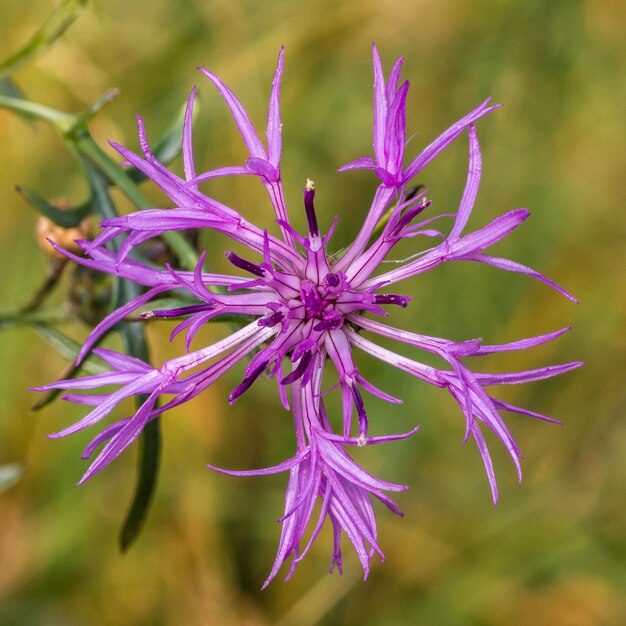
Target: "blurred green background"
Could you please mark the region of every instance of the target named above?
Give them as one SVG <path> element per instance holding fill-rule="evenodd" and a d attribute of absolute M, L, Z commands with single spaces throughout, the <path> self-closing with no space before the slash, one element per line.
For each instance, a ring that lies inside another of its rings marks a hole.
<path fill-rule="evenodd" d="M 563 428 L 508 414 L 506 418 L 526 458 L 522 485 L 498 442 L 490 440 L 501 490 L 501 503 L 494 509 L 479 455 L 472 444 L 460 446 L 465 424 L 455 404 L 442 393 L 362 358 L 358 367 L 378 385 L 407 400 L 397 408 L 370 401 L 371 422 L 376 433 L 404 431 L 420 422 L 423 429 L 411 440 L 360 451 L 356 458 L 380 477 L 412 487 L 397 499 L 407 516 L 400 520 L 379 507 L 380 541 L 387 557 L 363 584 L 357 560 L 345 545 L 345 575 L 327 575 L 332 539 L 326 531 L 290 582 L 275 581 L 265 592 L 258 591 L 274 558 L 286 476 L 238 479 L 212 474 L 203 464 L 253 468 L 280 462 L 294 450 L 290 417 L 278 404 L 273 384 L 262 382 L 233 407 L 227 406 L 227 391 L 240 379 L 240 369 L 219 382 L 196 403 L 165 416 L 161 483 L 143 534 L 127 555 L 120 556 L 115 539 L 135 483 L 135 449 L 84 486 L 75 486 L 85 467 L 79 456 L 91 432 L 54 442 L 43 437 L 78 417 L 76 408 L 59 402 L 39 414 L 29 411 L 36 395 L 26 388 L 55 379 L 65 363 L 27 328 L 2 331 L 0 371 L 0 464 L 21 462 L 26 473 L 20 482 L 0 494 L 0 625 L 218 624 L 281 625 L 617 625 L 626 623 L 626 239 L 624 130 L 625 4 L 616 0 L 471 0 L 311 0 L 307 2 L 232 0 L 93 0 L 60 42 L 14 78 L 31 99 L 66 111 L 79 111 L 109 87 L 119 87 L 122 95 L 89 125 L 100 146 L 109 138 L 136 147 L 134 114 L 143 114 L 150 138 L 157 137 L 197 81 L 202 110 L 194 131 L 198 163 L 204 169 L 243 162 L 244 146 L 217 93 L 194 69 L 201 64 L 214 70 L 235 90 L 261 129 L 264 125 L 268 93 L 280 44 L 287 46 L 282 103 L 284 130 L 283 176 L 294 222 L 303 224 L 300 189 L 308 176 L 316 181 L 322 224 L 341 216 L 335 243 L 339 248 L 357 231 L 377 180 L 367 173 L 335 174 L 338 166 L 371 151 L 371 43 L 376 40 L 387 71 L 398 55 L 406 55 L 404 76 L 412 82 L 408 107 L 409 157 L 489 94 L 506 106 L 477 124 L 484 155 L 483 183 L 471 225 L 479 227 L 510 208 L 529 207 L 534 216 L 496 251 L 547 274 L 581 299 L 577 307 L 533 280 L 470 264 L 439 268 L 404 288 L 415 300 L 394 318 L 404 327 L 459 340 L 479 336 L 491 344 L 538 334 L 571 324 L 575 330 L 553 344 L 522 355 L 496 355 L 480 365 L 489 370 L 515 369 L 582 359 L 587 366 L 558 379 L 504 390 L 500 397 L 564 420 Z M 24 304 L 45 273 L 45 258 L 34 242 L 35 213 L 13 192 L 15 183 L 33 187 L 49 198 L 81 199 L 86 192 L 77 167 L 54 131 L 40 123 L 31 126 L 0 109 L 2 310 Z M 465 181 L 467 142 L 464 136 L 422 174 L 438 209 L 455 209 Z M 21 2 L 0 1 L 0 58 L 19 48 L 53 9 L 50 0 Z M 254 182 L 226 180 L 213 184 L 214 194 L 262 225 L 273 217 Z M 181 345 L 167 346 L 168 325 L 149 327 L 156 361 L 176 353 Z M 222 267 L 224 240 L 206 239 L 214 267 Z M 222 337 L 228 329 L 214 324 L 200 341 Z M 79 339 L 87 330 L 78 326 L 63 329 Z"/>

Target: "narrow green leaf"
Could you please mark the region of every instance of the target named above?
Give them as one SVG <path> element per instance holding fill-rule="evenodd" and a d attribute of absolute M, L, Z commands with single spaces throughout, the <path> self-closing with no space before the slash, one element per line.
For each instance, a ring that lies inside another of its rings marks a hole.
<path fill-rule="evenodd" d="M 32 326 L 39 323 L 50 324 L 66 323 L 72 320 L 65 308 L 58 308 L 43 310 L 25 310 L 22 308 L 18 308 L 7 311 L 0 312 L 0 330 L 3 330 L 20 326 Z"/>
<path fill-rule="evenodd" d="M 43 24 L 23 47 L 0 63 L 0 78 L 5 78 L 38 55 L 55 42 L 75 20 L 88 0 L 63 0 Z"/>
<path fill-rule="evenodd" d="M 140 437 L 140 451 L 137 483 L 132 501 L 120 533 L 119 543 L 121 551 L 125 552 L 137 537 L 142 529 L 150 507 L 157 484 L 160 461 L 161 441 L 159 422 L 158 418 L 148 423 L 144 428 Z M 85 159 L 85 166 L 92 191 L 95 212 L 101 220 L 117 216 L 117 211 L 108 192 L 108 181 L 89 159 Z M 149 353 L 142 324 L 120 323 L 119 328 L 126 353 L 149 362 Z M 118 278 L 115 280 L 112 308 L 116 309 L 141 294 L 142 287 L 136 283 Z M 145 395 L 136 399 L 138 409 L 146 399 Z M 110 243 L 112 250 L 117 251 L 120 245 L 115 240 Z"/>
<path fill-rule="evenodd" d="M 56 207 L 48 202 L 35 191 L 25 187 L 17 186 L 16 189 L 31 206 L 41 214 L 48 218 L 57 225 L 63 228 L 72 228 L 78 226 L 92 211 L 91 202 L 86 202 L 71 208 L 63 209 Z"/>
<path fill-rule="evenodd" d="M 119 539 L 120 551 L 125 552 L 137 538 L 142 528 L 148 513 L 155 491 L 158 474 L 161 449 L 161 440 L 159 420 L 155 418 L 145 426 L 140 439 L 141 448 L 140 450 L 138 480 L 132 502 L 126 518 L 120 532 Z"/>
<path fill-rule="evenodd" d="M 5 490 L 17 483 L 21 478 L 23 474 L 23 470 L 22 466 L 16 463 L 8 464 L 0 466 L 0 492 Z"/>
<path fill-rule="evenodd" d="M 51 123 L 63 134 L 75 125 L 76 120 L 76 116 L 61 112 L 47 106 L 25 100 L 23 97 L 0 95 L 0 108 L 4 108 L 26 117 Z"/>
<path fill-rule="evenodd" d="M 60 379 L 70 379 L 77 375 L 79 371 L 84 371 L 89 374 L 97 374 L 109 371 L 109 368 L 100 363 L 95 361 L 93 355 L 86 360 L 79 366 L 75 365 L 75 360 L 82 346 L 50 324 L 42 323 L 32 323 L 29 327 L 38 335 L 58 352 L 62 357 L 69 361 L 68 365 L 60 375 Z M 51 403 L 60 395 L 61 390 L 51 390 L 42 395 L 30 409 L 36 411 L 40 410 Z"/>
<path fill-rule="evenodd" d="M 47 122 L 55 126 L 64 138 L 74 142 L 80 137 L 88 135 L 86 123 L 92 118 L 104 107 L 119 95 L 119 90 L 113 88 L 106 91 L 82 112 L 77 115 L 65 113 L 44 105 L 26 100 L 22 93 L 9 80 L 0 81 L 0 86 L 5 85 L 0 91 L 0 108 L 5 108 L 30 121 L 35 120 Z"/>
<path fill-rule="evenodd" d="M 93 118 L 98 112 L 119 96 L 120 92 L 118 88 L 111 88 L 106 91 L 100 96 L 81 113 L 76 117 L 74 127 L 68 129 L 67 133 L 70 134 L 75 131 L 85 129 L 87 122 Z"/>
<path fill-rule="evenodd" d="M 100 220 L 104 220 L 116 217 L 119 215 L 108 191 L 108 183 L 106 178 L 99 170 L 91 160 L 83 157 L 81 160 L 84 166 L 92 195 L 92 200 L 94 211 L 97 216 Z M 117 252 L 119 248 L 119 244 L 113 240 L 112 249 Z"/>
<path fill-rule="evenodd" d="M 3 79 L 0 79 L 0 97 L 5 96 L 13 99 L 22 100 L 26 100 L 24 93 L 19 88 L 11 79 L 7 78 Z M 29 114 L 16 112 L 23 120 L 31 124 L 34 120 L 33 116 Z"/>
<path fill-rule="evenodd" d="M 23 93 L 11 79 L 6 78 L 4 79 L 0 79 L 0 95 L 24 100 L 25 98 Z"/>
<path fill-rule="evenodd" d="M 52 347 L 64 358 L 69 361 L 74 361 L 79 353 L 81 346 L 78 342 L 69 337 L 53 326 L 46 323 L 34 323 L 30 325 L 31 329 L 48 343 Z M 97 374 L 109 371 L 109 368 L 92 360 L 87 360 L 81 366 L 88 374 Z"/>

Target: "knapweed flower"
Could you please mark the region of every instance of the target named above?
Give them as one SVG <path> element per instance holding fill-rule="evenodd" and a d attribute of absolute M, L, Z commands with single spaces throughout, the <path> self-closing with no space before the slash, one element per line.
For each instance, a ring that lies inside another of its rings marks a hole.
<path fill-rule="evenodd" d="M 402 491 L 408 487 L 380 480 L 355 463 L 348 453 L 349 446 L 366 446 L 408 437 L 418 430 L 410 423 L 406 433 L 371 437 L 364 392 L 393 403 L 401 402 L 362 377 L 354 357 L 361 351 L 426 383 L 449 390 L 465 419 L 465 440 L 474 439 L 484 463 L 495 504 L 498 496 L 494 471 L 482 431 L 491 430 L 507 448 L 521 478 L 520 452 L 501 414 L 509 411 L 549 421 L 556 420 L 494 398 L 488 389 L 494 386 L 540 380 L 573 370 L 579 362 L 502 374 L 474 373 L 467 362 L 475 356 L 530 348 L 555 339 L 567 329 L 502 345 L 482 345 L 480 339 L 457 342 L 398 329 L 383 322 L 396 307 L 407 307 L 411 298 L 396 292 L 397 285 L 445 262 L 472 261 L 535 277 L 574 301 L 573 297 L 539 273 L 519 263 L 487 254 L 486 250 L 512 232 L 530 215 L 526 209 L 511 210 L 475 232 L 464 232 L 475 201 L 481 175 L 481 157 L 475 123 L 496 108 L 486 101 L 455 123 L 405 166 L 406 124 L 405 108 L 409 84 L 401 81 L 401 58 L 385 81 L 377 48 L 373 48 L 374 84 L 373 157 L 362 157 L 339 170 L 372 169 L 380 182 L 356 239 L 336 257 L 327 252 L 336 221 L 326 231 L 319 222 L 314 206 L 315 186 L 309 179 L 303 190 L 307 233 L 294 230 L 284 200 L 281 161 L 280 83 L 283 70 L 283 50 L 272 82 L 265 145 L 237 97 L 213 72 L 200 69 L 224 98 L 249 153 L 246 163 L 197 173 L 192 146 L 192 112 L 195 89 L 189 96 L 182 140 L 184 177 L 171 172 L 152 155 L 140 117 L 138 121 L 141 155 L 112 142 L 124 159 L 158 185 L 172 201 L 174 208 L 146 210 L 102 222 L 102 231 L 93 242 L 80 242 L 87 257 L 66 254 L 81 264 L 144 285 L 143 294 L 109 315 L 89 336 L 78 359 L 93 351 L 111 367 L 107 373 L 52 383 L 41 389 L 66 389 L 65 399 L 93 407 L 84 418 L 51 437 L 63 437 L 99 423 L 125 398 L 140 396 L 146 398 L 136 413 L 107 427 L 86 447 L 85 459 L 103 446 L 80 482 L 104 468 L 138 437 L 149 420 L 197 396 L 233 366 L 244 369 L 242 382 L 229 393 L 232 404 L 265 373 L 275 379 L 283 406 L 290 409 L 295 427 L 295 456 L 274 467 L 244 471 L 214 470 L 240 477 L 289 471 L 279 549 L 266 585 L 289 558 L 292 571 L 309 549 L 328 517 L 334 533 L 332 564 L 342 570 L 341 535 L 348 535 L 367 576 L 374 552 L 384 557 L 378 543 L 372 497 L 401 514 L 386 492 Z M 176 290 L 184 292 L 194 303 L 175 309 L 150 311 L 146 316 L 183 319 L 172 334 L 186 331 L 186 353 L 157 367 L 117 352 L 92 346 L 105 331 L 159 295 Z M 229 250 L 225 255 L 236 270 L 232 276 L 205 272 L 203 252 L 194 272 L 150 265 L 130 253 L 137 245 L 169 230 L 213 229 L 249 250 L 244 256 Z M 469 136 L 469 167 L 465 188 L 456 214 L 429 215 L 431 200 L 409 186 L 414 177 L 455 139 L 465 133 Z M 265 188 L 276 214 L 277 235 L 248 221 L 242 214 L 199 190 L 199 185 L 219 176 L 256 176 Z M 224 316 L 242 316 L 242 327 L 217 343 L 191 351 L 191 344 L 200 327 Z M 329 415 L 324 404 L 323 371 L 327 365 L 336 371 L 336 389 L 341 394 L 342 416 Z M 404 238 L 430 242 L 405 261 L 384 272 L 381 263 Z M 376 344 L 377 336 L 393 339 L 416 350 L 413 359 Z M 419 351 L 431 352 L 442 360 L 440 369 L 418 361 Z M 123 241 L 115 254 L 105 246 L 117 236 Z M 76 393 L 112 385 L 118 389 L 104 393 Z M 157 405 L 160 395 L 169 398 Z"/>

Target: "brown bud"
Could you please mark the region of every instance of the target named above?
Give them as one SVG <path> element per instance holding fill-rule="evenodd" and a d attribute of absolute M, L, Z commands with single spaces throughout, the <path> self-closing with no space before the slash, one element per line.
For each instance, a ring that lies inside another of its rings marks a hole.
<path fill-rule="evenodd" d="M 45 253 L 50 257 L 60 259 L 65 257 L 51 246 L 48 239 L 54 241 L 55 244 L 64 249 L 76 254 L 81 254 L 81 250 L 75 241 L 81 239 L 86 240 L 93 238 L 93 229 L 90 217 L 85 219 L 77 226 L 72 228 L 64 228 L 57 225 L 45 216 L 40 215 L 37 219 L 36 226 L 36 239 L 38 244 Z"/>

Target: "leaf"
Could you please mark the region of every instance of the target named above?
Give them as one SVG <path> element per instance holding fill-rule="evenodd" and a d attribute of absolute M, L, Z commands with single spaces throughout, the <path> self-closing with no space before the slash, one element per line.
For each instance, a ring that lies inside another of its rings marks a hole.
<path fill-rule="evenodd" d="M 87 177 L 92 195 L 92 201 L 94 212 L 100 220 L 104 220 L 116 217 L 119 215 L 108 191 L 108 181 L 90 159 L 81 155 L 81 160 L 85 169 L 85 173 Z M 114 243 L 111 248 L 117 253 L 119 245 Z"/>
<path fill-rule="evenodd" d="M 43 323 L 33 323 L 31 326 L 32 330 L 48 343 L 52 347 L 64 358 L 70 361 L 74 361 L 79 353 L 81 345 L 51 325 Z M 86 361 L 82 364 L 82 368 L 89 374 L 97 374 L 109 371 L 109 368 L 93 361 Z"/>
<path fill-rule="evenodd" d="M 145 426 L 139 440 L 141 444 L 137 482 L 132 502 L 120 532 L 119 541 L 120 549 L 125 552 L 138 536 L 147 517 L 157 483 L 160 462 L 161 442 L 159 419 L 155 418 Z M 94 209 L 100 219 L 106 219 L 118 215 L 108 191 L 108 180 L 86 156 L 84 164 L 93 194 Z M 149 353 L 142 325 L 134 323 L 121 323 L 118 327 L 127 354 L 149 362 Z M 136 283 L 116 277 L 114 284 L 114 293 L 112 301 L 112 308 L 117 309 L 141 294 L 142 287 Z M 116 252 L 119 248 L 119 243 L 114 240 L 109 245 Z M 142 405 L 146 398 L 141 396 L 135 401 L 138 408 Z"/>
<path fill-rule="evenodd" d="M 161 448 L 160 424 L 158 419 L 154 419 L 145 426 L 140 439 L 141 444 L 138 481 L 130 508 L 119 535 L 119 544 L 121 552 L 126 552 L 139 535 L 148 513 L 156 487 L 158 474 Z"/>
<path fill-rule="evenodd" d="M 0 89 L 0 108 L 4 108 L 29 121 L 36 120 L 48 122 L 58 130 L 64 139 L 73 145 L 80 139 L 88 136 L 87 123 L 104 107 L 119 95 L 119 89 L 109 89 L 100 96 L 82 112 L 76 115 L 65 113 L 44 105 L 27 100 L 15 85 L 10 81 L 0 81 L 0 85 L 5 84 L 4 88 Z"/>
<path fill-rule="evenodd" d="M 9 78 L 0 79 L 0 97 L 4 96 L 16 100 L 26 100 L 26 97 L 16 84 Z M 25 121 L 29 123 L 33 123 L 34 117 L 27 113 L 19 112 L 14 112 Z"/>
<path fill-rule="evenodd" d="M 21 465 L 16 463 L 8 464 L 0 466 L 0 492 L 9 488 L 18 482 L 23 475 L 23 469 Z"/>
<path fill-rule="evenodd" d="M 93 360 L 93 356 L 86 360 L 79 366 L 75 365 L 75 360 L 80 350 L 81 345 L 67 336 L 56 328 L 46 323 L 37 322 L 30 324 L 30 328 L 50 345 L 64 358 L 70 362 L 60 376 L 63 379 L 69 379 L 75 377 L 79 371 L 84 371 L 89 374 L 97 374 L 109 371 L 109 368 Z M 60 395 L 61 391 L 56 389 L 46 392 L 30 409 L 36 411 L 40 410 L 52 402 Z"/>
<path fill-rule="evenodd" d="M 16 189 L 33 208 L 59 226 L 67 229 L 76 227 L 83 220 L 92 213 L 92 207 L 89 201 L 67 209 L 60 209 L 51 204 L 42 197 L 35 191 L 25 187 L 17 186 Z"/>
<path fill-rule="evenodd" d="M 86 124 L 101 110 L 121 94 L 118 88 L 109 88 L 81 113 L 76 117 L 74 126 L 67 131 L 68 134 L 86 132 Z"/>
<path fill-rule="evenodd" d="M 0 63 L 0 79 L 7 77 L 40 54 L 60 37 L 75 20 L 88 0 L 63 0 L 43 24 L 23 47 Z"/>
<path fill-rule="evenodd" d="M 4 95 L 0 95 L 0 108 L 4 108 L 12 111 L 17 114 L 30 120 L 34 119 L 48 122 L 57 128 L 62 135 L 75 126 L 76 116 L 61 112 L 46 106 L 26 100 L 21 94 L 12 96 Z"/>
<path fill-rule="evenodd" d="M 26 98 L 23 93 L 11 79 L 6 78 L 0 80 L 0 95 L 23 100 Z"/>
<path fill-rule="evenodd" d="M 31 326 L 38 323 L 51 324 L 66 323 L 71 321 L 66 310 L 62 308 L 49 309 L 45 310 L 31 310 L 20 307 L 12 310 L 0 312 L 0 330 L 17 327 Z"/>

